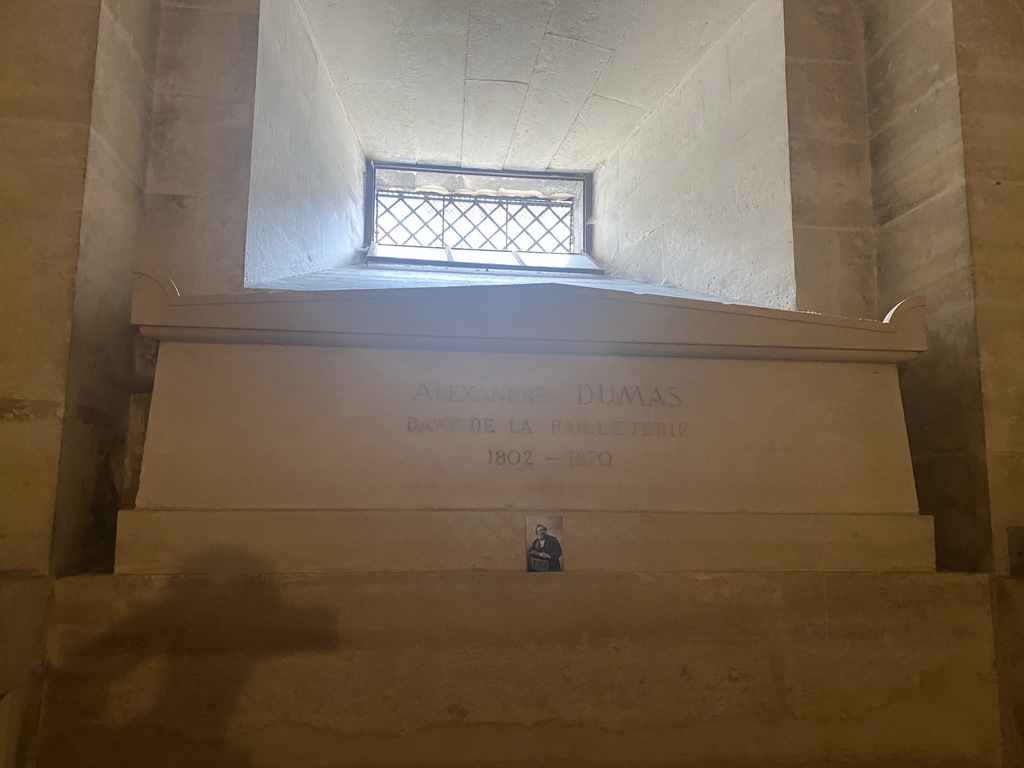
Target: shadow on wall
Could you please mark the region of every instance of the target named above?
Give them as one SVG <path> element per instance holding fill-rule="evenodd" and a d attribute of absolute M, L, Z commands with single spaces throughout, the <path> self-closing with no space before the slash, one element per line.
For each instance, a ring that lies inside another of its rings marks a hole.
<path fill-rule="evenodd" d="M 247 768 L 254 764 L 248 753 L 230 745 L 232 719 L 254 666 L 264 660 L 288 653 L 337 647 L 337 620 L 331 608 L 283 604 L 277 580 L 257 575 L 271 571 L 269 565 L 237 549 L 216 547 L 186 561 L 186 572 L 224 571 L 226 563 L 241 575 L 169 576 L 155 598 L 137 606 L 129 594 L 124 618 L 100 635 L 72 649 L 48 672 L 47 697 L 48 723 L 44 723 L 39 768 Z"/>

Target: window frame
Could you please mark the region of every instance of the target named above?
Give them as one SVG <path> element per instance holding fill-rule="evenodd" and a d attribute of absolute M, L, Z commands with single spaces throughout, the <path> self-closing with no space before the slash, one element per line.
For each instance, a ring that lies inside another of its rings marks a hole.
<path fill-rule="evenodd" d="M 592 261 L 593 225 L 593 175 L 588 173 L 575 173 L 491 170 L 438 165 L 429 165 L 375 161 L 368 158 L 366 162 L 364 199 L 364 246 L 369 264 L 393 263 L 391 259 L 374 256 L 376 246 L 377 170 L 390 170 L 428 173 L 478 175 L 516 180 L 528 180 L 533 179 L 567 181 L 581 184 L 583 192 L 580 210 L 583 217 L 582 231 L 583 249 L 577 253 Z M 439 249 L 448 255 L 449 261 L 433 260 L 423 260 L 415 263 L 424 267 L 445 268 L 460 267 L 512 272 L 516 271 L 547 272 L 569 274 L 604 274 L 595 263 L 595 269 L 586 269 L 501 265 L 450 261 L 452 252 L 446 246 Z M 512 250 L 513 255 L 518 259 L 518 255 Z"/>

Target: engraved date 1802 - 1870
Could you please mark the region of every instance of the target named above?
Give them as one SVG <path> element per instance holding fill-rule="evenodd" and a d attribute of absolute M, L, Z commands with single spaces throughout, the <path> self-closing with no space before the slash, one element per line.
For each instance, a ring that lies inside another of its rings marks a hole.
<path fill-rule="evenodd" d="M 488 464 L 494 466 L 519 466 L 530 467 L 534 466 L 534 452 L 530 450 L 492 450 L 488 450 Z M 569 451 L 567 457 L 569 467 L 610 467 L 613 461 L 612 453 L 605 451 Z M 546 456 L 544 462 L 560 462 L 563 457 L 559 456 Z"/>

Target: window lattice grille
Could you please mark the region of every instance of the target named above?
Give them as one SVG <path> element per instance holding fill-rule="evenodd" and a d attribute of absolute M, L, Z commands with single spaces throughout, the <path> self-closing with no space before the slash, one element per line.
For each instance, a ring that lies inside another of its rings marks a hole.
<path fill-rule="evenodd" d="M 438 247 L 445 246 L 456 249 L 499 250 L 552 253 L 575 253 L 572 201 L 455 195 L 444 195 L 399 191 L 378 191 L 376 202 L 376 242 L 383 245 Z"/>

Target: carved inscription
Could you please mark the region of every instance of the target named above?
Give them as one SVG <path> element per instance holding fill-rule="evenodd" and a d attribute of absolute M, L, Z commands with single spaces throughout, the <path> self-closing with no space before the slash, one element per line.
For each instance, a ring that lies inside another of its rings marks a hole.
<path fill-rule="evenodd" d="M 412 399 L 415 402 L 420 401 L 460 403 L 515 403 L 542 404 L 547 402 L 548 391 L 546 387 L 485 386 L 458 384 L 433 384 L 421 383 Z"/>
<path fill-rule="evenodd" d="M 688 430 L 688 424 L 673 422 L 608 421 L 574 420 L 564 421 L 557 418 L 550 422 L 551 434 L 617 437 L 653 437 L 676 438 L 683 437 Z"/>
<path fill-rule="evenodd" d="M 684 405 L 683 388 L 671 383 L 595 383 L 579 382 L 561 386 L 422 382 L 411 386 L 411 408 L 403 420 L 403 431 L 420 435 L 456 435 L 494 437 L 481 456 L 489 467 L 526 470 L 546 466 L 599 470 L 616 465 L 616 450 L 627 450 L 632 440 L 679 441 L 689 435 L 690 424 L 672 416 Z M 510 418 L 508 411 L 520 412 Z M 608 440 L 604 445 L 593 439 Z"/>
<path fill-rule="evenodd" d="M 582 405 L 625 406 L 637 405 L 641 407 L 668 407 L 675 408 L 682 405 L 682 399 L 677 386 L 661 387 L 645 387 L 637 385 L 613 384 L 576 384 L 577 404 Z"/>

